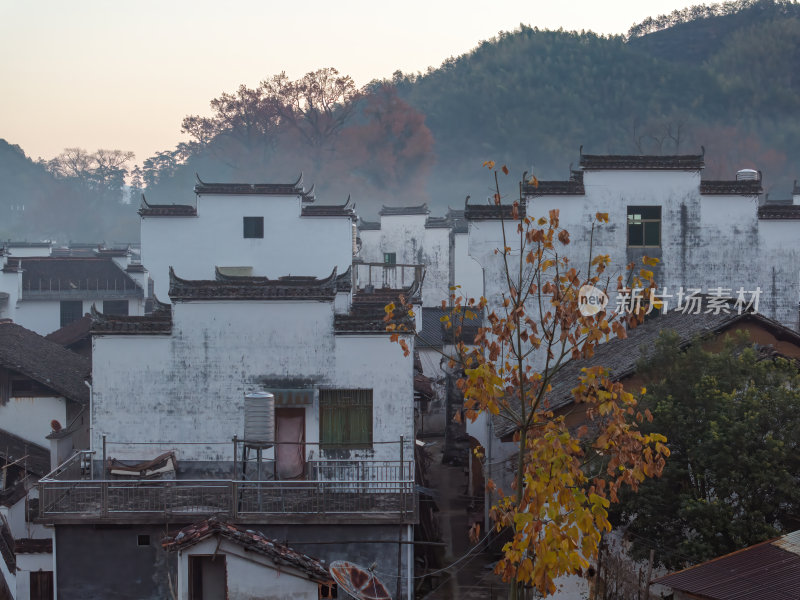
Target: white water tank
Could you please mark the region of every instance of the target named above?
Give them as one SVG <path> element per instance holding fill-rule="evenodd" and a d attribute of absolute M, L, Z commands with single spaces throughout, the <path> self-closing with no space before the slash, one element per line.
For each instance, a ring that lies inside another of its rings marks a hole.
<path fill-rule="evenodd" d="M 756 181 L 760 179 L 758 171 L 751 169 L 742 169 L 737 172 L 736 181 Z"/>
<path fill-rule="evenodd" d="M 245 395 L 245 402 L 244 415 L 245 419 L 244 428 L 244 438 L 246 442 L 270 444 L 274 443 L 275 421 L 275 402 L 274 395 L 268 392 L 254 392 Z"/>

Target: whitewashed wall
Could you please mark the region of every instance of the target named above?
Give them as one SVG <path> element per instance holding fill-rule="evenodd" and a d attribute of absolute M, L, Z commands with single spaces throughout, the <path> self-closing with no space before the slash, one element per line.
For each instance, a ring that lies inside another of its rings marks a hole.
<path fill-rule="evenodd" d="M 214 266 L 225 267 L 249 266 L 253 268 L 253 275 L 275 278 L 289 274 L 324 277 L 330 274 L 335 265 L 342 274 L 352 261 L 352 221 L 346 217 L 300 217 L 301 199 L 296 196 L 221 195 L 202 195 L 197 197 L 197 217 L 141 217 L 142 264 L 147 265 L 155 284 L 155 293 L 161 301 L 168 302 L 168 268 L 173 266 L 178 276 L 188 279 L 214 279 Z M 243 238 L 243 216 L 264 216 L 264 238 L 258 239 Z"/>
<path fill-rule="evenodd" d="M 277 566 L 267 557 L 253 552 L 248 552 L 242 547 L 226 539 L 220 540 L 215 536 L 198 543 L 179 553 L 178 599 L 189 600 L 188 575 L 189 555 L 218 555 L 226 557 L 227 584 L 228 588 L 227 598 L 234 600 L 317 600 L 319 596 L 318 585 L 307 578 L 303 572 L 285 564 Z"/>
<path fill-rule="evenodd" d="M 8 402 L 0 406 L 0 427 L 20 437 L 49 449 L 49 441 L 45 437 L 52 432 L 51 424 L 52 419 L 58 420 L 64 428 L 67 424 L 67 417 L 66 400 L 62 397 L 11 397 Z"/>
<path fill-rule="evenodd" d="M 268 389 L 269 381 L 278 388 L 313 387 L 373 389 L 373 441 L 392 441 L 413 435 L 412 368 L 411 357 L 404 357 L 398 345 L 390 343 L 386 335 L 360 336 L 333 336 L 333 303 L 309 301 L 261 302 L 233 301 L 176 303 L 172 336 L 94 336 L 93 345 L 92 448 L 101 449 L 103 432 L 109 437 L 109 455 L 119 458 L 147 458 L 176 446 L 180 460 L 231 460 L 233 435 L 244 435 L 244 393 L 258 389 Z M 308 442 L 318 442 L 318 406 L 316 397 L 313 406 L 307 407 L 306 437 Z M 156 442 L 163 441 L 220 442 L 216 445 L 162 446 L 117 445 L 123 441 Z M 396 458 L 397 447 L 393 445 L 376 444 L 373 451 L 353 451 L 353 455 Z"/>
<path fill-rule="evenodd" d="M 31 591 L 30 588 L 30 573 L 40 571 L 54 571 L 53 553 L 36 553 L 32 554 L 16 554 L 17 571 L 16 584 L 17 582 L 16 595 L 16 600 L 29 600 Z"/>
<path fill-rule="evenodd" d="M 562 250 L 571 259 L 573 266 L 585 272 L 592 224 L 596 212 L 609 213 L 609 224 L 595 224 L 593 254 L 610 254 L 613 266 L 605 272 L 612 277 L 612 289 L 617 275 L 625 273 L 624 266 L 631 261 L 641 265 L 642 254 L 658 257 L 661 261 L 655 272 L 658 288 L 674 295 L 679 288 L 699 288 L 704 292 L 716 287 L 751 290 L 762 288 L 758 311 L 791 327 L 797 327 L 797 304 L 800 294 L 800 222 L 757 220 L 757 198 L 736 195 L 722 196 L 700 194 L 700 173 L 683 171 L 586 171 L 584 175 L 586 194 L 582 196 L 544 196 L 528 200 L 528 214 L 535 218 L 546 216 L 551 209 L 559 208 L 561 225 L 571 233 L 571 244 Z M 501 262 L 493 250 L 501 245 L 501 230 L 497 221 L 472 221 L 470 225 L 470 255 L 483 265 L 487 297 L 495 304 L 505 286 L 502 275 Z M 641 205 L 662 207 L 661 248 L 627 248 L 627 207 Z M 674 309 L 674 298 L 667 300 Z"/>
<path fill-rule="evenodd" d="M 61 315 L 60 300 L 23 300 L 17 302 L 13 314 L 9 316 L 18 324 L 41 335 L 46 335 L 61 328 Z M 144 300 L 140 298 L 128 298 L 128 314 L 132 316 L 144 314 Z M 103 312 L 103 299 L 98 299 L 82 300 L 82 315 L 91 312 L 92 304 L 96 306 L 99 311 Z"/>

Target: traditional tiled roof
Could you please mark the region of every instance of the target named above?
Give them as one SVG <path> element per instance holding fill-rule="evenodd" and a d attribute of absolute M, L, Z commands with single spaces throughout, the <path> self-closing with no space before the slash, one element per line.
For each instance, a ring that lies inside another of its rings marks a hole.
<path fill-rule="evenodd" d="M 758 208 L 758 218 L 761 220 L 781 220 L 785 219 L 794 220 L 800 220 L 800 205 L 778 205 L 764 204 Z"/>
<path fill-rule="evenodd" d="M 639 361 L 653 354 L 657 346 L 657 341 L 662 331 L 673 331 L 679 335 L 681 347 L 685 347 L 696 338 L 714 334 L 730 329 L 739 323 L 754 322 L 767 328 L 777 337 L 800 346 L 800 334 L 760 314 L 744 313 L 740 315 L 734 310 L 728 314 L 686 314 L 672 310 L 661 316 L 650 320 L 627 332 L 627 339 L 616 338 L 598 346 L 591 359 L 570 361 L 556 374 L 551 382 L 552 389 L 546 399 L 549 409 L 554 410 L 565 407 L 572 402 L 572 391 L 578 384 L 582 368 L 601 366 L 609 370 L 613 380 L 619 380 L 636 372 Z M 500 415 L 493 417 L 497 438 L 512 434 L 516 426 Z"/>
<path fill-rule="evenodd" d="M 763 191 L 760 180 L 704 180 L 700 182 L 700 191 L 701 195 L 732 195 L 755 196 L 760 195 Z"/>
<path fill-rule="evenodd" d="M 91 373 L 91 361 L 87 358 L 65 349 L 59 345 L 13 322 L 0 320 L 0 366 L 13 370 L 27 377 L 71 400 L 85 404 L 89 402 L 89 393 L 84 381 Z"/>
<path fill-rule="evenodd" d="M 15 540 L 15 554 L 22 554 L 47 553 L 52 553 L 53 549 L 52 538 L 43 539 L 27 538 L 20 538 Z"/>
<path fill-rule="evenodd" d="M 342 205 L 326 205 L 304 204 L 301 210 L 301 216 L 310 217 L 347 217 L 351 219 L 356 219 L 355 206 L 348 195 L 347 201 Z"/>
<path fill-rule="evenodd" d="M 452 310 L 448 308 L 444 309 L 440 307 L 423 307 L 421 311 L 422 317 L 422 327 L 417 336 L 415 346 L 419 348 L 441 348 L 446 344 L 453 344 L 453 328 L 448 329 L 441 318 L 448 317 L 451 321 L 457 317 L 453 315 Z M 475 310 L 476 316 L 475 320 L 465 319 L 461 325 L 461 334 L 459 340 L 466 344 L 472 344 L 478 332 L 478 328 L 482 325 L 482 314 Z"/>
<path fill-rule="evenodd" d="M 299 178 L 293 183 L 205 183 L 197 176 L 198 182 L 195 186 L 195 193 L 199 195 L 263 195 L 286 196 L 300 196 L 304 202 L 314 202 L 314 185 L 307 191 L 302 185 L 302 172 Z"/>
<path fill-rule="evenodd" d="M 692 595 L 691 597 L 712 600 L 740 600 L 754 598 L 768 598 L 772 600 L 795 600 L 800 597 L 800 531 L 796 531 L 778 538 L 758 544 L 656 579 L 652 582 Z"/>
<path fill-rule="evenodd" d="M 382 216 L 418 215 L 428 215 L 430 212 L 425 202 L 423 204 L 415 206 L 388 206 L 384 205 L 381 209 L 379 213 Z"/>
<path fill-rule="evenodd" d="M 217 271 L 217 280 L 189 280 L 178 277 L 170 266 L 170 282 L 169 297 L 174 300 L 215 300 L 219 299 L 238 300 L 284 300 L 288 299 L 309 300 L 332 300 L 337 292 L 337 270 L 335 266 L 330 276 L 323 279 L 304 276 L 289 276 L 272 279 L 264 277 L 253 277 L 224 275 Z"/>
<path fill-rule="evenodd" d="M 99 247 L 94 250 L 96 255 L 103 257 L 125 257 L 130 255 L 130 248 L 109 248 Z"/>
<path fill-rule="evenodd" d="M 264 555 L 279 566 L 283 565 L 295 568 L 308 574 L 311 579 L 320 583 L 327 583 L 332 581 L 327 569 L 321 561 L 293 549 L 265 536 L 263 533 L 234 525 L 215 518 L 211 518 L 182 528 L 176 535 L 164 538 L 161 546 L 168 551 L 181 551 L 215 535 L 219 535 L 242 546 L 247 550 Z"/>
<path fill-rule="evenodd" d="M 45 336 L 46 339 L 62 346 L 67 347 L 77 342 L 90 337 L 90 333 L 92 325 L 92 318 L 88 313 L 81 318 Z"/>
<path fill-rule="evenodd" d="M 380 221 L 374 222 L 369 222 L 359 218 L 358 225 L 358 230 L 381 230 L 381 225 Z"/>
<path fill-rule="evenodd" d="M 393 303 L 399 306 L 400 295 L 408 302 L 415 304 L 421 303 L 421 283 L 416 279 L 409 287 L 401 289 L 381 288 L 368 292 L 362 290 L 353 294 L 350 314 L 337 314 L 334 318 L 334 331 L 338 334 L 387 334 L 386 328 L 387 324 L 384 320 L 386 313 L 384 309 L 388 304 Z M 403 327 L 404 331 L 414 333 L 416 326 L 416 322 L 414 318 L 402 313 L 397 309 L 392 323 Z"/>
<path fill-rule="evenodd" d="M 449 207 L 447 215 L 451 222 L 452 231 L 455 233 L 468 233 L 468 224 L 466 219 L 464 210 L 456 210 Z"/>
<path fill-rule="evenodd" d="M 431 217 L 429 216 L 426 220 L 425 224 L 425 228 L 431 228 L 429 229 L 438 228 L 450 228 L 451 224 L 449 219 L 445 216 L 446 217 Z"/>
<path fill-rule="evenodd" d="M 18 461 L 17 465 L 22 469 L 39 477 L 43 476 L 50 471 L 50 451 L 41 445 L 33 443 L 10 432 L 0 429 L 0 456 L 6 463 Z"/>
<path fill-rule="evenodd" d="M 154 216 L 165 217 L 176 217 L 197 216 L 197 210 L 195 206 L 189 205 L 171 204 L 167 205 L 149 204 L 143 195 L 142 195 L 140 208 L 137 213 L 143 217 L 150 217 Z"/>
<path fill-rule="evenodd" d="M 158 303 L 158 308 L 148 315 L 136 316 L 106 315 L 98 311 L 93 304 L 91 315 L 92 320 L 91 333 L 99 335 L 169 335 L 172 330 L 172 317 L 171 306 Z"/>
<path fill-rule="evenodd" d="M 580 164 L 584 171 L 589 170 L 673 170 L 696 171 L 704 168 L 704 155 L 589 155 L 581 153 Z"/>
<path fill-rule="evenodd" d="M 565 181 L 535 181 L 526 177 L 521 184 L 521 190 L 523 195 L 528 196 L 560 195 L 585 195 L 585 190 L 583 176 L 583 171 L 571 171 L 570 178 Z"/>
<path fill-rule="evenodd" d="M 23 298 L 30 292 L 67 293 L 74 296 L 82 291 L 103 292 L 109 295 L 120 294 L 142 297 L 143 291 L 130 276 L 117 265 L 111 258 L 89 257 L 24 257 L 19 259 L 23 274 Z"/>
<path fill-rule="evenodd" d="M 39 242 L 17 241 L 9 241 L 4 243 L 4 247 L 9 248 L 17 247 L 18 248 L 47 248 L 52 246 L 52 242 Z"/>
<path fill-rule="evenodd" d="M 492 203 L 484 205 L 476 204 L 470 204 L 467 202 L 465 206 L 464 216 L 467 221 L 496 220 L 513 220 L 513 205 L 509 204 L 496 205 Z M 524 203 L 518 206 L 519 217 L 524 219 L 526 212 L 526 207 Z"/>

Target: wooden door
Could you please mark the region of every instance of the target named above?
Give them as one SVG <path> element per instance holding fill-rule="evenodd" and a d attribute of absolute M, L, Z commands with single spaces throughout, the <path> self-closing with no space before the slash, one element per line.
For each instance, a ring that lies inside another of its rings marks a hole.
<path fill-rule="evenodd" d="M 275 413 L 276 419 L 276 448 L 275 452 L 276 460 L 276 479 L 281 480 L 305 479 L 305 408 L 289 407 L 276 407 Z"/>

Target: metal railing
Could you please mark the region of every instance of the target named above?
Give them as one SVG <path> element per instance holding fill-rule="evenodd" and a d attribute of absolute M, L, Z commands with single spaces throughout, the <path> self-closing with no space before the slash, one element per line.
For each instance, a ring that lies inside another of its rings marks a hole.
<path fill-rule="evenodd" d="M 385 288 L 400 289 L 410 286 L 415 280 L 422 281 L 425 268 L 423 264 L 375 263 L 366 262 L 364 263 L 354 263 L 355 273 L 355 285 L 358 290 L 371 286 L 376 289 Z"/>
<path fill-rule="evenodd" d="M 22 290 L 22 298 L 81 297 L 143 297 L 143 289 L 134 282 L 124 278 L 109 280 L 87 278 L 69 281 L 68 285 L 62 285 L 62 279 L 47 279 L 38 278 L 25 281 Z"/>
<path fill-rule="evenodd" d="M 289 481 L 201 480 L 89 479 L 80 465 L 85 461 L 77 454 L 39 481 L 40 517 L 51 522 L 61 519 L 105 519 L 147 516 L 151 517 L 219 515 L 234 519 L 265 519 L 295 515 L 299 518 L 341 516 L 369 519 L 377 515 L 406 520 L 415 518 L 414 464 L 409 461 L 362 461 L 346 460 L 312 461 L 307 464 L 307 479 Z"/>

